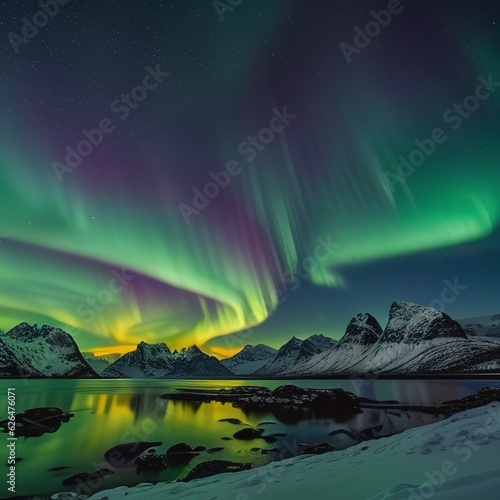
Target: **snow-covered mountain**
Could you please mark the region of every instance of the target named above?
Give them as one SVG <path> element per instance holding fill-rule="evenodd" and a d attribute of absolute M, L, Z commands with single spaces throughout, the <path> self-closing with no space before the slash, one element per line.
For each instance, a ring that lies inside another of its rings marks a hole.
<path fill-rule="evenodd" d="M 379 340 L 382 343 L 419 343 L 426 340 L 430 340 L 438 338 L 468 338 L 460 325 L 446 314 L 436 309 L 407 302 L 394 302 L 391 307 L 389 314 L 389 320 L 385 329 Z"/>
<path fill-rule="evenodd" d="M 277 354 L 263 366 L 254 372 L 254 375 L 263 376 L 267 375 L 274 376 L 281 375 L 289 372 L 297 365 L 305 362 L 318 354 L 331 349 L 338 343 L 334 340 L 324 336 L 321 333 L 310 337 L 303 341 L 294 337 L 280 348 Z"/>
<path fill-rule="evenodd" d="M 368 314 L 361 314 L 351 320 L 344 336 L 336 346 L 282 372 L 287 376 L 340 375 L 394 374 L 457 373 L 500 369 L 500 341 L 492 339 L 469 337 L 460 325 L 444 313 L 432 308 L 404 302 L 394 302 L 390 310 L 388 323 L 383 332 L 374 318 Z"/>
<path fill-rule="evenodd" d="M 122 356 L 103 371 L 101 376 L 109 378 L 178 378 L 201 377 L 234 377 L 233 373 L 225 367 L 214 357 L 204 353 L 196 346 L 172 352 L 165 343 L 153 344 L 141 342 L 135 350 Z"/>
<path fill-rule="evenodd" d="M 72 337 L 61 329 L 44 325 L 40 327 L 36 324 L 31 326 L 26 323 L 22 323 L 0 336 L 0 377 L 53 377 L 86 378 L 98 377 L 95 372 L 84 359 Z"/>
<path fill-rule="evenodd" d="M 480 317 L 469 318 L 457 320 L 469 336 L 488 337 L 500 338 L 500 314 L 496 314 L 496 315 Z"/>
<path fill-rule="evenodd" d="M 263 367 L 268 362 L 273 359 L 278 352 L 279 351 L 263 344 L 259 344 L 255 346 L 247 345 L 239 352 L 233 356 L 222 360 L 221 363 L 235 374 L 240 375 L 249 375 Z"/>
<path fill-rule="evenodd" d="M 339 346 L 348 345 L 353 345 L 370 346 L 376 343 L 381 336 L 383 332 L 382 328 L 376 319 L 371 315 L 367 313 L 363 314 L 359 314 L 353 318 L 347 326 L 345 334 L 339 342 Z"/>

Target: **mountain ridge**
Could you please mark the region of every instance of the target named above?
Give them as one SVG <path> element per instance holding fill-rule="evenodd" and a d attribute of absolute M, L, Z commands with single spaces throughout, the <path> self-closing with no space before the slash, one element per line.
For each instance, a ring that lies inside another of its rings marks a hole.
<path fill-rule="evenodd" d="M 245 346 L 234 356 L 221 360 L 207 354 L 195 346 L 172 351 L 165 343 L 151 344 L 141 341 L 134 350 L 109 363 L 89 355 L 86 360 L 71 335 L 58 328 L 44 325 L 21 323 L 0 336 L 0 377 L 39 377 L 98 378 L 101 370 L 101 378 L 212 378 L 219 379 L 249 376 L 254 378 L 283 377 L 388 376 L 484 372 L 500 371 L 500 338 L 492 334 L 499 325 L 500 315 L 456 321 L 443 312 L 429 307 L 402 301 L 396 301 L 391 305 L 386 326 L 383 330 L 375 317 L 368 313 L 359 313 L 350 320 L 340 341 L 317 334 L 301 340 L 294 336 L 277 350 L 263 344 Z M 485 323 L 470 323 L 471 319 Z"/>
<path fill-rule="evenodd" d="M 151 344 L 141 341 L 135 350 L 124 355 L 104 369 L 101 375 L 104 378 L 180 378 L 197 377 L 204 378 L 216 376 L 234 378 L 234 373 L 222 365 L 220 361 L 202 351 L 195 345 L 172 352 L 165 343 Z"/>
<path fill-rule="evenodd" d="M 97 378 L 98 375 L 85 360 L 71 335 L 59 328 L 43 325 L 39 327 L 36 323 L 32 326 L 24 321 L 0 336 L 0 373 L 2 377 L 54 377 L 77 378 Z"/>

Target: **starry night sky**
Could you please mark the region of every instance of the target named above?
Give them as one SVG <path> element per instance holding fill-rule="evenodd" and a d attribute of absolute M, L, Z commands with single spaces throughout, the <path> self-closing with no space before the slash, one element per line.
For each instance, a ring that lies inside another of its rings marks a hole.
<path fill-rule="evenodd" d="M 293 335 L 303 338 L 321 332 L 339 339 L 353 314 L 370 311 L 384 325 L 392 300 L 405 300 L 439 307 L 455 318 L 499 313 L 500 168 L 500 7 L 497 2 L 400 2 L 400 12 L 362 49 L 345 56 L 340 44 L 354 44 L 355 27 L 363 28 L 387 2 L 285 1 L 245 0 L 219 16 L 211 1 L 70 1 L 29 39 L 20 41 L 24 15 L 31 21 L 40 8 L 36 1 L 4 1 L 1 18 L 0 255 L 0 329 L 5 331 L 21 321 L 52 324 L 70 331 L 81 348 L 101 352 L 125 351 L 143 339 L 177 348 L 195 343 L 221 356 L 247 343 L 279 346 Z M 416 153 L 413 171 L 397 166 L 437 129 L 443 130 L 432 154 Z M 95 145 L 82 143 L 86 131 L 101 126 L 108 132 L 93 134 Z M 68 149 L 80 144 L 81 160 L 67 163 Z M 212 176 L 225 169 L 235 175 L 219 174 L 219 188 Z M 465 101 L 472 111 L 452 109 Z M 479 86 L 484 100 L 471 99 Z M 199 190 L 212 198 L 194 197 Z"/>

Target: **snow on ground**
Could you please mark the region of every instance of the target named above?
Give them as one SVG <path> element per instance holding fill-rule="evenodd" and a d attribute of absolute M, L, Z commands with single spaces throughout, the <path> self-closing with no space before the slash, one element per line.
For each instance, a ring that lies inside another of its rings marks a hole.
<path fill-rule="evenodd" d="M 92 496 L 91 500 L 140 499 L 156 500 L 173 499 L 219 500 L 302 499 L 312 495 L 314 499 L 356 499 L 389 500 L 434 498 L 438 500 L 483 499 L 497 498 L 500 490 L 500 469 L 497 464 L 500 453 L 500 403 L 492 404 L 457 414 L 441 422 L 418 428 L 414 428 L 390 437 L 361 443 L 347 450 L 312 456 L 299 456 L 247 471 L 219 475 L 186 483 L 143 484 L 132 488 L 122 487 L 100 492 Z"/>

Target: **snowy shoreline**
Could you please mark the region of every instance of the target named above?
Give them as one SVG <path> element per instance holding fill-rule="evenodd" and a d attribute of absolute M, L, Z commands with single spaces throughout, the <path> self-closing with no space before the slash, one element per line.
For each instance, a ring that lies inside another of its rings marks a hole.
<path fill-rule="evenodd" d="M 345 450 L 319 455 L 302 455 L 247 471 L 222 474 L 186 483 L 179 482 L 151 484 L 145 483 L 131 488 L 121 487 L 99 492 L 90 497 L 91 500 L 139 499 L 160 500 L 165 498 L 211 500 L 247 500 L 285 497 L 290 500 L 302 498 L 309 493 L 320 499 L 336 498 L 354 500 L 360 499 L 387 500 L 434 498 L 441 500 L 480 498 L 492 498 L 500 489 L 500 468 L 494 466 L 500 453 L 500 403 L 496 403 L 458 413 L 445 420 L 419 428 L 413 428 L 390 437 L 364 442 Z"/>

